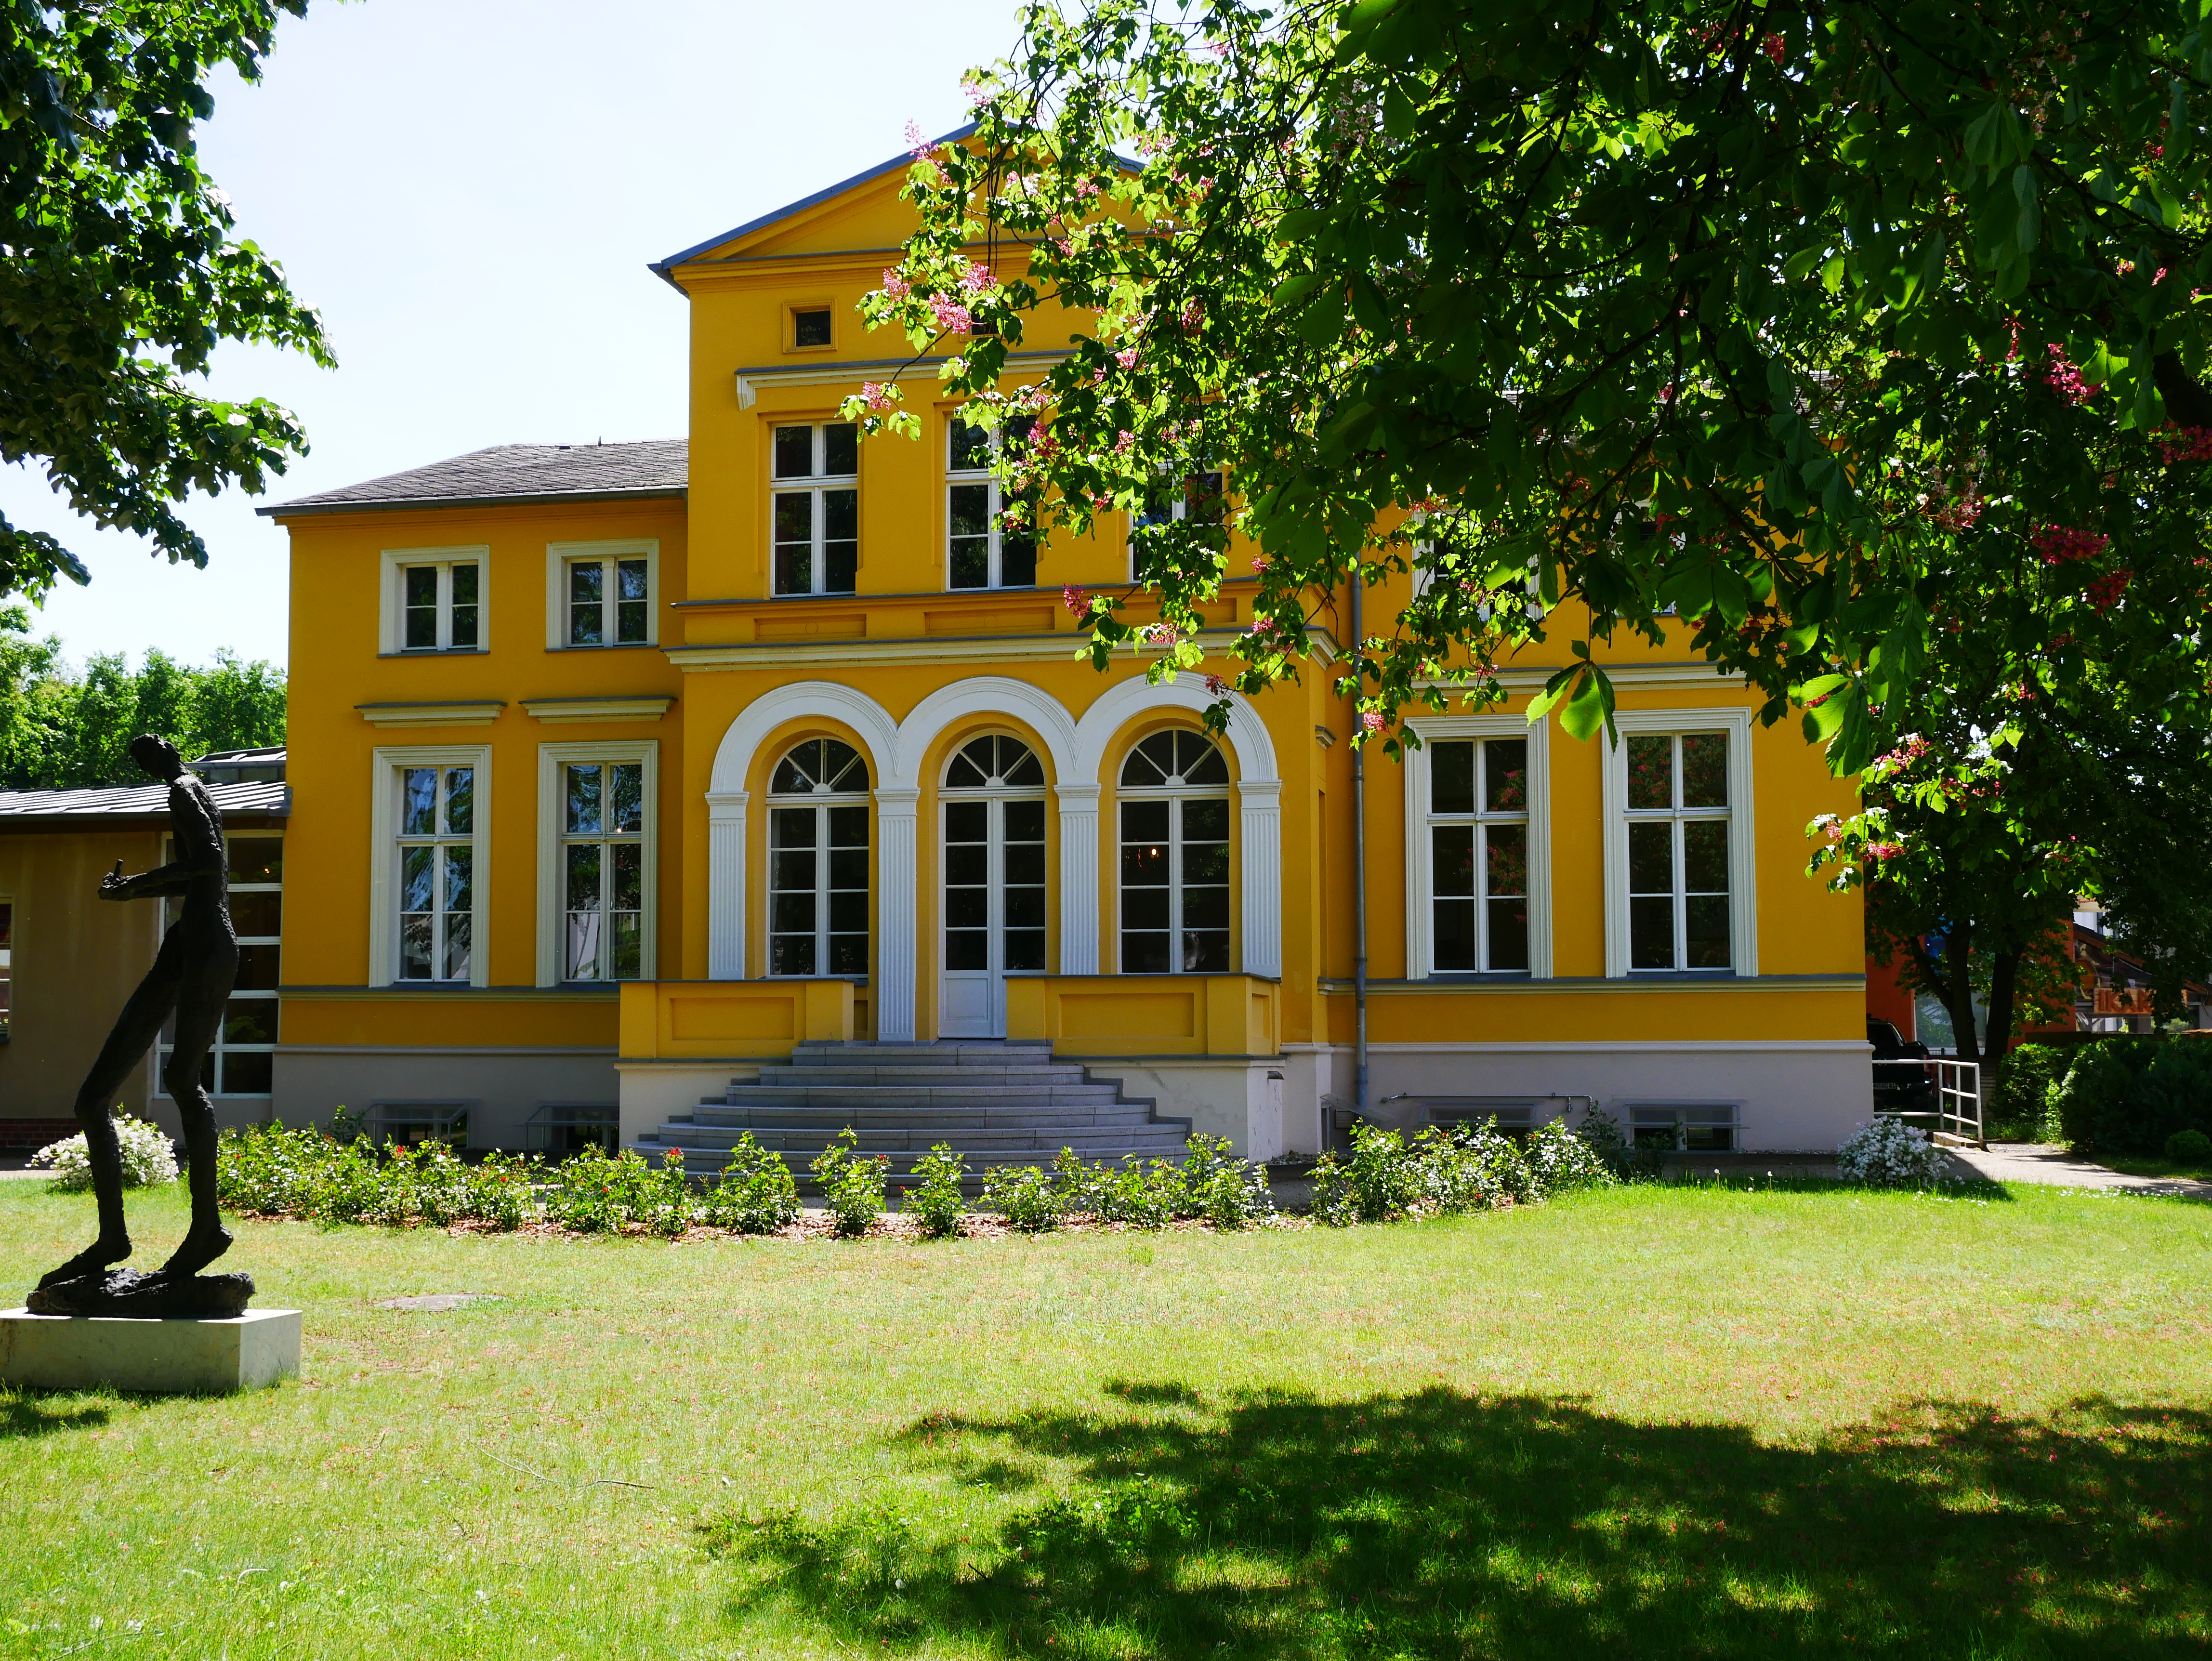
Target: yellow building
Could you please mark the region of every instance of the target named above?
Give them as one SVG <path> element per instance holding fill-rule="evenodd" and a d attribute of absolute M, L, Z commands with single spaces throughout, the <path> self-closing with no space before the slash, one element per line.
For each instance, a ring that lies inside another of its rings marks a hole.
<path fill-rule="evenodd" d="M 672 1136 L 700 1100 L 791 1086 L 793 1059 L 924 1099 L 912 1069 L 1002 1040 L 1072 1067 L 1261 1157 L 1316 1148 L 1356 1104 L 1358 885 L 1365 885 L 1369 1114 L 1395 1123 L 1492 1110 L 1535 1119 L 1591 1102 L 1672 1143 L 1752 1148 L 1827 1147 L 1870 1107 L 1859 904 L 1804 878 L 1806 821 L 1851 800 L 1792 727 L 1756 727 L 1750 695 L 1679 651 L 1617 654 L 1622 746 L 1580 744 L 1525 717 L 1552 661 L 1515 666 L 1503 711 L 1411 719 L 1428 743 L 1403 763 L 1369 751 L 1363 867 L 1356 861 L 1350 713 L 1320 672 L 1237 706 L 1222 741 L 1204 735 L 1200 677 L 1154 686 L 1133 657 L 1095 672 L 1057 590 L 1127 581 L 1127 529 L 1030 548 L 992 530 L 992 486 L 951 405 L 917 393 L 928 438 L 857 442 L 838 403 L 907 356 L 903 340 L 865 331 L 854 307 L 909 229 L 902 158 L 659 262 L 691 309 L 690 441 L 495 448 L 270 508 L 293 538 L 291 899 L 275 1101 L 284 1117 L 465 1110 L 473 1141 L 505 1146 L 617 1104 L 625 1141 Z M 1231 582 L 1206 620 L 1224 644 L 1249 623 L 1252 584 Z M 1060 343 L 1032 337 L 1012 362 L 1044 365 Z"/>

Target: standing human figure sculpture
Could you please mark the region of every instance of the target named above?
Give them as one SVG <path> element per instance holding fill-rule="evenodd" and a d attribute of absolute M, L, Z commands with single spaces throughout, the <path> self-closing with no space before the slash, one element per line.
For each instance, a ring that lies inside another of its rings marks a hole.
<path fill-rule="evenodd" d="M 125 1226 L 120 1150 L 112 1110 L 125 1083 L 173 1014 L 173 1042 L 161 1078 L 183 1120 L 192 1219 L 186 1237 L 156 1276 L 117 1278 L 150 1293 L 157 1282 L 187 1281 L 228 1250 L 233 1238 L 218 1215 L 216 1178 L 217 1136 L 214 1109 L 200 1081 L 204 1062 L 219 1031 L 238 968 L 239 948 L 228 907 L 228 864 L 221 816 L 209 791 L 166 739 L 146 733 L 133 739 L 129 751 L 141 769 L 166 781 L 176 856 L 171 862 L 136 876 L 125 877 L 120 861 L 101 881 L 98 896 L 107 902 L 181 895 L 181 914 L 166 932 L 152 967 L 130 996 L 78 1094 L 75 1112 L 84 1129 L 98 1209 L 99 1235 L 94 1243 L 40 1280 L 40 1290 L 93 1277 L 129 1256 L 133 1248 Z M 111 1296 L 129 1287 L 112 1285 L 103 1288 Z"/>

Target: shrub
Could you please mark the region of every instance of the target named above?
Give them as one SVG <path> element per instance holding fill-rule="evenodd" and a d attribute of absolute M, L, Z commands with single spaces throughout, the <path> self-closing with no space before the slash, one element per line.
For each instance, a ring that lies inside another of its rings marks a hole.
<path fill-rule="evenodd" d="M 2124 1037 L 2082 1046 L 2051 1098 L 2060 1131 L 2071 1151 L 2086 1155 L 2157 1153 L 2170 1136 L 2188 1129 L 2212 1132 L 2212 1045 Z"/>
<path fill-rule="evenodd" d="M 2051 1139 L 2045 1129 L 2046 1110 L 2053 1087 L 2065 1076 L 2075 1052 L 2056 1045 L 2028 1043 L 2015 1048 L 2006 1056 L 1999 1080 L 1984 1105 L 1984 1129 L 1991 1139 L 2035 1141 Z"/>
<path fill-rule="evenodd" d="M 1218 1156 L 1206 1159 L 1195 1182 L 1185 1174 L 1186 1202 L 1193 1212 L 1219 1229 L 1234 1230 L 1273 1214 L 1272 1193 L 1264 1167 L 1227 1155 L 1227 1138 L 1220 1139 Z"/>
<path fill-rule="evenodd" d="M 1088 1164 L 1071 1147 L 1063 1147 L 1052 1165 L 1050 1173 L 1061 1217 L 1097 1214 L 1103 1202 L 1103 1189 L 1110 1170 L 1102 1163 Z"/>
<path fill-rule="evenodd" d="M 982 1204 L 1003 1215 L 1010 1226 L 1020 1232 L 1036 1234 L 1058 1228 L 1063 1218 L 1063 1196 L 1052 1174 L 1033 1165 L 1022 1167 L 1000 1166 L 986 1171 L 982 1193 Z"/>
<path fill-rule="evenodd" d="M 789 1226 L 802 1214 L 794 1178 L 781 1153 L 760 1147 L 751 1130 L 745 1130 L 733 1147 L 714 1186 L 706 1193 L 702 1210 L 703 1221 L 748 1235 L 774 1232 Z"/>
<path fill-rule="evenodd" d="M 1189 1190 L 1182 1169 L 1171 1161 L 1155 1159 L 1148 1164 L 1134 1155 L 1127 1155 L 1118 1168 L 1100 1163 L 1092 1169 L 1091 1210 L 1099 1220 L 1147 1229 L 1158 1228 L 1183 1212 L 1189 1204 Z"/>
<path fill-rule="evenodd" d="M 1525 1153 L 1525 1162 L 1537 1187 L 1546 1197 L 1584 1189 L 1614 1186 L 1619 1181 L 1613 1157 L 1622 1140 L 1617 1121 L 1594 1112 L 1580 1131 L 1570 1131 L 1563 1118 L 1551 1121 L 1533 1133 Z M 1611 1130 L 1611 1139 L 1606 1140 L 1603 1130 L 1593 1136 L 1593 1127 L 1601 1123 Z"/>
<path fill-rule="evenodd" d="M 1838 1149 L 1838 1170 L 1844 1179 L 1879 1186 L 1915 1186 L 1934 1183 L 1944 1175 L 1948 1166 L 1942 1152 L 1929 1141 L 1926 1133 L 1894 1117 L 1881 1117 L 1861 1125 Z"/>
<path fill-rule="evenodd" d="M 627 1193 L 631 1174 L 623 1169 L 624 1160 L 642 1167 L 642 1161 L 627 1150 L 618 1158 L 610 1157 L 601 1147 L 589 1145 L 559 1165 L 544 1197 L 546 1220 L 565 1228 L 586 1233 L 618 1232 L 628 1209 Z"/>
<path fill-rule="evenodd" d="M 155 1127 L 120 1112 L 113 1116 L 119 1147 L 123 1187 L 158 1186 L 175 1180 L 179 1171 L 170 1138 Z M 52 1168 L 55 1173 L 52 1188 L 60 1191 L 83 1191 L 94 1186 L 86 1137 L 82 1132 L 40 1148 L 29 1161 L 33 1168 Z"/>
<path fill-rule="evenodd" d="M 1423 1196 L 1423 1177 L 1401 1133 L 1362 1122 L 1352 1126 L 1350 1158 L 1340 1160 L 1334 1151 L 1325 1152 L 1317 1161 L 1313 1177 L 1313 1213 L 1317 1220 L 1332 1226 L 1381 1220 L 1408 1214 Z"/>
<path fill-rule="evenodd" d="M 2179 1164 L 2199 1165 L 2212 1163 L 2212 1138 L 2203 1131 L 2192 1129 L 2178 1132 L 2168 1137 L 2165 1147 L 2166 1157 Z"/>
<path fill-rule="evenodd" d="M 647 1166 L 646 1181 L 636 1183 L 634 1218 L 658 1235 L 672 1238 L 680 1237 L 688 1230 L 698 1212 L 697 1195 L 690 1180 L 684 1149 L 672 1146 L 663 1152 L 661 1167 L 656 1172 Z"/>
<path fill-rule="evenodd" d="M 471 1169 L 465 1215 L 504 1231 L 514 1230 L 529 1220 L 535 1211 L 535 1180 L 543 1165 L 535 1155 L 491 1153 Z"/>
<path fill-rule="evenodd" d="M 916 1218 L 921 1232 L 927 1238 L 943 1238 L 958 1236 L 968 1207 L 961 1183 L 967 1171 L 966 1162 L 946 1144 L 940 1142 L 915 1163 L 914 1173 L 920 1180 L 906 1194 L 903 1209 Z"/>
<path fill-rule="evenodd" d="M 885 1175 L 890 1161 L 884 1155 L 861 1156 L 856 1154 L 857 1133 L 848 1126 L 810 1165 L 823 1189 L 825 1205 L 832 1215 L 836 1232 L 843 1238 L 864 1236 L 885 1210 Z"/>

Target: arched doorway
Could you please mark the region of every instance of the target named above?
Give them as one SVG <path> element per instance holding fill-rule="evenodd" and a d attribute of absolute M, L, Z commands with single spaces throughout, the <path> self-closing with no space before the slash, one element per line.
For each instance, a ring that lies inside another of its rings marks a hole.
<path fill-rule="evenodd" d="M 939 798 L 941 866 L 939 1034 L 945 1037 L 1000 1037 L 1006 1032 L 1006 975 L 1045 970 L 1046 782 L 1040 759 L 1022 740 L 1001 733 L 974 739 L 957 751 L 947 764 Z"/>

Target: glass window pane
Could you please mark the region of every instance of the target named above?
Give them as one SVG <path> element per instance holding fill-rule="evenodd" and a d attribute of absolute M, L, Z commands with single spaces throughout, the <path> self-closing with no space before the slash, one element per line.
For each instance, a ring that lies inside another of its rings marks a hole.
<path fill-rule="evenodd" d="M 799 348 L 823 347 L 832 344 L 832 316 L 829 309 L 807 309 L 793 313 L 794 345 Z"/>
<path fill-rule="evenodd" d="M 1671 895 L 1674 891 L 1673 825 L 1672 822 L 1630 824 L 1628 830 L 1630 893 Z"/>
<path fill-rule="evenodd" d="M 408 836 L 433 834 L 438 776 L 436 769 L 409 768 L 403 770 L 401 833 Z"/>
<path fill-rule="evenodd" d="M 432 941 L 432 919 L 426 914 L 410 914 L 401 917 L 398 978 L 427 980 L 431 978 Z"/>
<path fill-rule="evenodd" d="M 569 569 L 569 599 L 572 605 L 588 605 L 596 609 L 602 603 L 604 596 L 605 567 L 600 561 L 577 561 L 571 563 Z"/>
<path fill-rule="evenodd" d="M 1486 903 L 1489 933 L 1487 969 L 1496 972 L 1526 971 L 1530 968 L 1528 933 L 1527 904 L 1524 898 L 1492 898 Z"/>
<path fill-rule="evenodd" d="M 273 1056 L 268 1051 L 225 1052 L 222 1059 L 220 1093 L 227 1095 L 268 1095 L 272 1093 Z"/>
<path fill-rule="evenodd" d="M 954 472 L 980 471 L 988 467 L 991 458 L 990 435 L 988 431 L 956 421 L 949 423 L 948 470 Z"/>
<path fill-rule="evenodd" d="M 642 904 L 641 879 L 641 845 L 634 843 L 614 844 L 608 848 L 609 884 L 607 901 L 610 910 L 636 911 Z"/>
<path fill-rule="evenodd" d="M 1718 820 L 1686 821 L 1683 826 L 1686 892 L 1725 895 L 1729 890 L 1727 822 Z"/>
<path fill-rule="evenodd" d="M 1033 587 L 1036 583 L 1036 549 L 1034 535 L 1026 529 L 1018 530 L 1007 529 L 1001 532 L 1000 586 L 1009 587 Z"/>
<path fill-rule="evenodd" d="M 1226 800 L 1216 799 L 1186 800 L 1182 802 L 1182 833 L 1186 841 L 1204 840 L 1226 840 L 1229 824 L 1229 805 Z"/>
<path fill-rule="evenodd" d="M 830 542 L 825 543 L 823 552 L 823 593 L 848 594 L 856 591 L 857 569 L 857 542 Z"/>
<path fill-rule="evenodd" d="M 642 764 L 615 764 L 610 768 L 611 785 L 607 804 L 606 822 L 609 831 L 636 834 L 642 829 Z"/>
<path fill-rule="evenodd" d="M 280 934 L 282 895 L 276 892 L 232 891 L 228 900 L 235 933 L 241 937 L 275 936 Z"/>
<path fill-rule="evenodd" d="M 472 848 L 448 846 L 443 849 L 445 873 L 444 910 L 449 913 L 465 913 L 472 910 Z"/>
<path fill-rule="evenodd" d="M 450 569 L 451 601 L 455 606 L 477 605 L 479 599 L 479 566 L 473 563 L 456 563 Z"/>
<path fill-rule="evenodd" d="M 404 576 L 406 605 L 410 607 L 434 607 L 437 600 L 437 568 L 434 566 L 404 567 Z"/>
<path fill-rule="evenodd" d="M 1169 834 L 1170 804 L 1165 801 L 1125 801 L 1121 806 L 1121 839 L 1126 843 L 1166 843 Z"/>
<path fill-rule="evenodd" d="M 473 768 L 460 767 L 446 770 L 446 833 L 464 837 L 473 833 Z"/>
<path fill-rule="evenodd" d="M 1187 928 L 1208 929 L 1226 928 L 1228 922 L 1229 897 L 1226 886 L 1210 885 L 1187 885 L 1182 898 L 1183 921 Z"/>
<path fill-rule="evenodd" d="M 1182 732 L 1175 734 L 1178 768 L 1186 783 L 1195 785 L 1225 784 L 1228 781 L 1227 768 L 1218 746 L 1207 739 L 1197 733 Z"/>
<path fill-rule="evenodd" d="M 1484 829 L 1486 845 L 1486 891 L 1492 897 L 1520 897 L 1528 894 L 1526 828 L 1519 824 L 1492 824 Z"/>
<path fill-rule="evenodd" d="M 1484 745 L 1484 809 L 1490 812 L 1518 812 L 1527 809 L 1527 740 L 1519 739 L 1486 740 Z"/>
<path fill-rule="evenodd" d="M 402 859 L 399 910 L 409 913 L 430 911 L 434 904 L 436 850 L 429 846 L 403 849 Z"/>
<path fill-rule="evenodd" d="M 814 496 L 812 492 L 783 492 L 775 496 L 773 508 L 775 540 L 779 543 L 811 542 L 812 535 Z"/>
<path fill-rule="evenodd" d="M 1004 934 L 1003 967 L 1008 970 L 1042 970 L 1045 967 L 1045 937 L 1043 929 L 1038 928 L 1010 928 Z"/>
<path fill-rule="evenodd" d="M 988 891 L 987 887 L 947 885 L 944 897 L 945 924 L 950 928 L 981 928 L 988 922 Z"/>
<path fill-rule="evenodd" d="M 274 991 L 280 984 L 281 946 L 272 944 L 241 945 L 239 950 L 239 965 L 234 983 L 234 989 L 242 991 Z"/>
<path fill-rule="evenodd" d="M 983 801 L 961 800 L 946 803 L 945 809 L 945 837 L 948 843 L 980 843 L 987 842 L 988 835 L 988 804 Z"/>
<path fill-rule="evenodd" d="M 601 918 L 596 909 L 569 912 L 566 918 L 566 942 L 563 977 L 571 980 L 589 980 L 599 978 Z"/>
<path fill-rule="evenodd" d="M 837 847 L 865 849 L 868 844 L 868 811 L 866 806 L 855 806 L 830 808 L 828 814 L 830 845 Z"/>
<path fill-rule="evenodd" d="M 831 739 L 822 740 L 819 777 L 834 791 L 842 793 L 865 791 L 869 786 L 865 765 L 855 749 L 840 740 Z"/>
<path fill-rule="evenodd" d="M 617 642 L 624 644 L 645 643 L 649 638 L 649 608 L 646 602 L 625 600 L 617 605 Z"/>
<path fill-rule="evenodd" d="M 776 892 L 803 892 L 811 897 L 815 891 L 818 855 L 811 849 L 780 849 L 771 851 L 769 867 L 770 885 Z"/>
<path fill-rule="evenodd" d="M 1229 969 L 1228 935 L 1225 930 L 1198 930 L 1187 928 L 1183 934 L 1182 970 L 1187 973 L 1224 973 Z"/>
<path fill-rule="evenodd" d="M 1681 739 L 1683 804 L 1686 807 L 1716 807 L 1728 805 L 1728 736 L 1725 733 L 1687 734 Z"/>
<path fill-rule="evenodd" d="M 1731 965 L 1729 907 L 1726 895 L 1691 896 L 1686 902 L 1685 962 L 1692 969 L 1723 969 Z"/>
<path fill-rule="evenodd" d="M 567 766 L 566 829 L 569 834 L 596 834 L 601 828 L 602 795 L 601 767 L 596 764 L 578 764 Z"/>
<path fill-rule="evenodd" d="M 1633 809 L 1670 808 L 1673 805 L 1673 739 L 1662 736 L 1631 735 L 1627 739 L 1628 806 Z"/>
<path fill-rule="evenodd" d="M 1439 898 L 1433 902 L 1434 935 L 1433 967 L 1441 972 L 1471 972 L 1476 969 L 1475 953 L 1474 903 L 1471 898 Z"/>
<path fill-rule="evenodd" d="M 817 897 L 810 883 L 805 889 L 793 891 L 778 891 L 771 895 L 770 926 L 773 932 L 780 934 L 803 933 L 811 935 L 815 928 L 817 912 Z"/>
<path fill-rule="evenodd" d="M 954 484 L 948 490 L 948 524 L 950 534 L 955 538 L 981 538 L 988 535 L 990 490 L 987 484 Z"/>
<path fill-rule="evenodd" d="M 830 973 L 842 976 L 865 975 L 868 972 L 866 934 L 833 934 L 830 940 Z"/>
<path fill-rule="evenodd" d="M 984 538 L 954 538 L 950 545 L 948 569 L 948 587 L 956 589 L 987 588 L 989 582 L 988 545 Z"/>
<path fill-rule="evenodd" d="M 234 885 L 282 882 L 283 839 L 277 837 L 234 836 L 227 838 L 230 882 Z"/>
<path fill-rule="evenodd" d="M 825 542 L 852 540 L 857 538 L 857 490 L 844 489 L 822 491 L 823 536 Z"/>
<path fill-rule="evenodd" d="M 1440 897 L 1471 897 L 1476 892 L 1474 855 L 1474 828 L 1471 825 L 1439 825 L 1431 827 L 1432 893 Z"/>
<path fill-rule="evenodd" d="M 807 478 L 813 474 L 813 431 L 809 426 L 778 426 L 774 434 L 774 476 L 779 478 Z"/>
<path fill-rule="evenodd" d="M 770 791 L 778 794 L 797 794 L 811 790 L 815 779 L 811 768 L 818 757 L 818 744 L 811 742 L 796 746 L 780 761 L 771 779 Z"/>
<path fill-rule="evenodd" d="M 1042 843 L 1044 837 L 1045 804 L 1040 800 L 1016 800 L 1004 803 L 1004 836 L 1009 843 Z M 1029 783 L 1030 780 L 1023 776 L 1024 770 L 1036 765 L 1033 756 L 1017 766 L 1012 781 L 1016 783 Z M 1042 782 L 1041 772 L 1036 782 Z M 1037 857 L 1042 858 L 1040 846 Z"/>
<path fill-rule="evenodd" d="M 847 478 L 857 476 L 858 429 L 854 423 L 832 423 L 823 428 L 823 475 L 829 477 Z"/>
<path fill-rule="evenodd" d="M 1471 813 L 1474 807 L 1474 744 L 1471 741 L 1437 741 L 1429 745 L 1431 779 L 1431 811 L 1438 813 Z"/>
<path fill-rule="evenodd" d="M 478 611 L 475 605 L 462 605 L 458 604 L 452 609 L 449 633 L 449 643 L 454 648 L 473 648 L 478 645 Z"/>
<path fill-rule="evenodd" d="M 1142 930 L 1165 929 L 1169 925 L 1171 913 L 1170 891 L 1164 887 L 1140 887 L 1127 885 L 1122 897 L 1122 920 L 1125 928 Z"/>
<path fill-rule="evenodd" d="M 596 910 L 599 902 L 601 867 L 600 846 L 594 842 L 570 844 L 566 850 L 565 909 L 572 912 Z"/>
<path fill-rule="evenodd" d="M 811 975 L 815 972 L 816 941 L 811 931 L 805 934 L 773 935 L 770 943 L 770 973 L 776 975 Z"/>
<path fill-rule="evenodd" d="M 945 937 L 945 968 L 952 971 L 982 971 L 989 968 L 989 934 L 985 928 L 955 929 L 948 928 Z"/>
<path fill-rule="evenodd" d="M 836 848 L 829 854 L 829 880 L 832 889 L 866 889 L 869 879 L 869 855 L 866 848 Z"/>
<path fill-rule="evenodd" d="M 987 845 L 975 843 L 954 843 L 946 847 L 944 856 L 945 881 L 949 885 L 981 885 L 988 883 L 988 849 Z"/>
<path fill-rule="evenodd" d="M 471 966 L 472 916 L 465 912 L 445 918 L 446 944 L 442 977 L 450 981 L 466 981 L 470 977 Z"/>
<path fill-rule="evenodd" d="M 276 1042 L 278 1005 L 276 999 L 259 997 L 232 998 L 227 1002 L 221 1036 L 224 1044 L 272 1043 Z"/>
<path fill-rule="evenodd" d="M 812 849 L 816 844 L 817 830 L 817 813 L 811 808 L 784 808 L 771 812 L 771 846 L 779 849 Z"/>
<path fill-rule="evenodd" d="M 1166 932 L 1150 933 L 1125 929 L 1121 937 L 1121 969 L 1122 973 L 1167 973 L 1171 967 L 1170 937 Z"/>
<path fill-rule="evenodd" d="M 1008 886 L 1004 891 L 1002 922 L 1008 928 L 1042 928 L 1044 920 L 1045 901 L 1043 890 L 1040 885 Z"/>
<path fill-rule="evenodd" d="M 636 979 L 641 976 L 641 916 L 635 912 L 616 913 L 610 918 L 611 977 L 618 979 Z"/>
<path fill-rule="evenodd" d="M 1632 897 L 1630 901 L 1631 967 L 1637 969 L 1674 969 L 1674 902 L 1670 897 Z"/>
<path fill-rule="evenodd" d="M 1229 855 L 1226 843 L 1191 841 L 1187 837 L 1182 849 L 1183 878 L 1186 884 L 1226 884 L 1228 878 Z"/>

